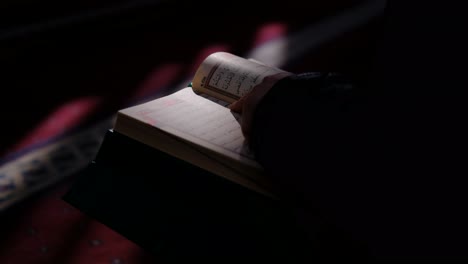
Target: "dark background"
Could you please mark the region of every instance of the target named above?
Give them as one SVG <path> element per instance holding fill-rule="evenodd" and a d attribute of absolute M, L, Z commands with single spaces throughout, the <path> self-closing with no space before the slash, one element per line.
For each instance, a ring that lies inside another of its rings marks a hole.
<path fill-rule="evenodd" d="M 232 2 L 204 1 L 126 1 L 106 0 L 101 1 L 9 1 L 0 3 L 0 53 L 1 73 L 0 86 L 2 94 L 0 107 L 2 126 L 2 136 L 0 140 L 0 151 L 3 155 L 18 150 L 17 142 L 21 140 L 43 120 L 62 104 L 77 98 L 96 95 L 103 99 L 96 110 L 80 123 L 110 115 L 127 104 L 129 99 L 133 97 L 136 90 L 155 68 L 177 64 L 177 78 L 155 87 L 152 92 L 173 88 L 180 80 L 190 77 L 208 49 L 226 49 L 241 56 L 254 46 L 257 30 L 263 25 L 273 22 L 286 25 L 288 34 L 353 5 L 361 1 L 313 1 L 306 3 L 301 1 L 273 2 L 240 1 Z M 344 36 L 319 50 L 310 51 L 301 62 L 288 70 L 296 71 L 317 70 L 354 70 L 367 66 L 372 49 L 375 27 L 371 25 Z"/>

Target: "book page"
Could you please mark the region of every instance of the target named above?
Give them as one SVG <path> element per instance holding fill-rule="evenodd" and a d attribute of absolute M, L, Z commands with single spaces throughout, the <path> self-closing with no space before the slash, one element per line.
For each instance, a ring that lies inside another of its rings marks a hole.
<path fill-rule="evenodd" d="M 205 93 L 231 103 L 237 100 L 263 81 L 263 78 L 267 76 L 285 72 L 286 71 L 259 63 L 254 60 L 249 60 L 224 52 L 218 52 L 208 56 L 198 69 L 193 80 L 193 88 L 196 92 Z"/>
<path fill-rule="evenodd" d="M 168 96 L 137 106 L 125 109 L 120 112 L 148 124 L 202 146 L 240 161 L 250 160 L 250 163 L 256 163 L 252 154 L 245 143 L 239 122 L 238 123 L 239 116 L 223 106 L 199 96 L 195 94 L 191 88 L 185 88 L 177 92 Z"/>
<path fill-rule="evenodd" d="M 224 107 L 228 107 L 230 104 L 230 103 L 207 94 L 203 93 L 199 94 L 199 96 L 200 96 L 207 99 Z"/>

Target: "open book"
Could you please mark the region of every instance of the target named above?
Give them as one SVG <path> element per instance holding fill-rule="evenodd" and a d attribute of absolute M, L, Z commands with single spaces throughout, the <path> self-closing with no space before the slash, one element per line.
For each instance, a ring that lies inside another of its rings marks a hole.
<path fill-rule="evenodd" d="M 218 52 L 210 55 L 200 65 L 193 78 L 192 87 L 184 88 L 170 95 L 145 103 L 124 109 L 118 112 L 114 130 L 129 137 L 225 178 L 229 180 L 266 195 L 271 195 L 269 182 L 245 142 L 239 122 L 240 116 L 230 110 L 227 106 L 246 94 L 255 86 L 262 82 L 264 77 L 275 74 L 285 72 L 280 69 L 267 66 L 257 61 L 245 59 L 225 52 Z"/>

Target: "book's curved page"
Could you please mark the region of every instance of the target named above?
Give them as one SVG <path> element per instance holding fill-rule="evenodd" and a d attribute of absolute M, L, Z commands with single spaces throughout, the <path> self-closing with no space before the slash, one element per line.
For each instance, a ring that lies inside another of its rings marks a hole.
<path fill-rule="evenodd" d="M 255 86 L 261 83 L 264 77 L 285 72 L 283 70 L 260 63 L 254 60 L 250 60 L 225 52 L 217 52 L 208 56 L 201 64 L 195 74 L 192 83 L 193 90 L 197 93 L 204 93 L 220 99 L 230 103 L 237 101 L 241 97 L 249 92 Z"/>

